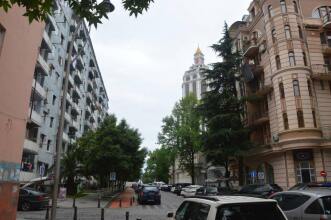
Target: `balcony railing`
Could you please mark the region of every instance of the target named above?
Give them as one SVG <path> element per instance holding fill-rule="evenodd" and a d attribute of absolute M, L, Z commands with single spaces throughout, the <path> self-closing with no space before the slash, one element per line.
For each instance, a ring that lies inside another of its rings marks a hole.
<path fill-rule="evenodd" d="M 244 42 L 243 49 L 243 56 L 251 58 L 255 57 L 258 53 L 259 51 L 259 47 L 257 43 L 257 39 L 255 38 L 254 38 L 249 41 Z"/>
<path fill-rule="evenodd" d="M 38 146 L 37 142 L 34 141 L 29 139 L 25 139 L 24 142 L 24 150 L 26 150 L 34 154 L 37 154 L 38 152 Z"/>
<path fill-rule="evenodd" d="M 327 64 L 313 64 L 312 66 L 311 64 L 312 73 L 312 77 L 317 79 L 330 80 L 331 80 L 331 65 Z"/>
<path fill-rule="evenodd" d="M 327 28 L 331 28 L 331 13 L 328 13 L 322 18 L 323 22 L 323 27 L 329 29 Z"/>
<path fill-rule="evenodd" d="M 34 79 L 33 79 L 32 83 L 32 87 L 38 92 L 41 97 L 46 98 L 46 92 L 44 88 Z"/>
<path fill-rule="evenodd" d="M 36 111 L 32 109 L 31 108 L 30 106 L 29 111 L 29 119 L 33 122 L 39 126 L 41 125 L 43 120 L 41 115 Z"/>
<path fill-rule="evenodd" d="M 37 60 L 37 64 L 43 71 L 45 75 L 48 75 L 50 70 L 50 68 L 46 61 L 45 60 L 41 55 L 42 54 L 39 54 Z"/>

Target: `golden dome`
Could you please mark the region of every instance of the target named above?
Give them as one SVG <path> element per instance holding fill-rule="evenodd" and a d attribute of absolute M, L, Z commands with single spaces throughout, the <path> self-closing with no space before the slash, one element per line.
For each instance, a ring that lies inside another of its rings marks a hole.
<path fill-rule="evenodd" d="M 197 51 L 196 49 L 195 55 L 199 54 L 203 54 L 202 53 L 200 49 L 198 45 Z"/>

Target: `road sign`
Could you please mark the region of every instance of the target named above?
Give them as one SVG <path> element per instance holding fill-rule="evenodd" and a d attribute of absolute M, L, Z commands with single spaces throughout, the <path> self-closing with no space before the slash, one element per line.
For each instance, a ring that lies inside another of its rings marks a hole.
<path fill-rule="evenodd" d="M 327 172 L 325 171 L 321 171 L 320 174 L 322 177 L 326 177 L 327 176 Z"/>
<path fill-rule="evenodd" d="M 39 174 L 42 178 L 45 174 L 45 166 L 43 162 L 39 169 Z"/>
<path fill-rule="evenodd" d="M 111 172 L 110 175 L 110 179 L 111 181 L 115 181 L 116 179 L 116 172 Z"/>

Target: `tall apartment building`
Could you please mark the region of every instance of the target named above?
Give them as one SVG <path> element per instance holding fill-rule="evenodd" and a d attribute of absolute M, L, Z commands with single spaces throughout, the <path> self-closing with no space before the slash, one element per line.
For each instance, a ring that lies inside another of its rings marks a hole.
<path fill-rule="evenodd" d="M 38 52 L 38 47 L 40 44 L 42 32 L 44 28 L 44 24 L 36 22 L 29 23 L 26 17 L 20 16 L 26 11 L 22 8 L 15 6 L 6 13 L 0 8 L 0 98 L 1 102 L 0 107 L 0 184 L 0 219 L 7 220 L 11 220 L 16 219 L 20 168 L 22 153 L 22 148 L 28 111 L 29 92 L 31 89 L 31 83 L 33 76 L 33 72 Z"/>
<path fill-rule="evenodd" d="M 331 181 L 331 60 L 331 2 L 327 0 L 253 0 L 248 9 L 249 15 L 231 25 L 230 32 L 235 50 L 243 51 L 243 60 L 242 75 L 242 81 L 238 82 L 238 90 L 241 96 L 248 96 L 252 98 L 246 103 L 246 111 L 245 122 L 251 129 L 251 140 L 260 146 L 248 153 L 244 159 L 246 178 L 246 183 L 276 183 L 285 188 L 301 182 L 323 181 L 319 171 L 327 171 L 327 180 Z M 232 168 L 235 174 L 237 170 L 235 163 Z"/>
<path fill-rule="evenodd" d="M 30 98 L 28 120 L 26 124 L 26 134 L 23 147 L 23 153 L 21 167 L 20 181 L 28 181 L 41 175 L 40 169 L 47 170 L 53 165 L 56 148 L 56 139 L 59 123 L 61 102 L 61 98 L 66 98 L 66 108 L 62 152 L 66 151 L 70 143 L 74 143 L 85 132 L 90 129 L 96 129 L 107 114 L 108 106 L 108 98 L 93 48 L 88 29 L 84 22 L 78 32 L 78 36 L 73 43 L 73 49 L 72 62 L 70 68 L 68 94 L 63 94 L 64 75 L 68 57 L 69 44 L 72 40 L 72 36 L 77 26 L 77 22 L 72 18 L 73 12 L 64 1 L 54 1 L 54 9 L 52 14 L 48 16 L 45 22 L 45 28 L 42 35 L 42 40 L 39 48 L 39 52 L 34 71 L 34 78 L 31 84 L 31 94 Z"/>

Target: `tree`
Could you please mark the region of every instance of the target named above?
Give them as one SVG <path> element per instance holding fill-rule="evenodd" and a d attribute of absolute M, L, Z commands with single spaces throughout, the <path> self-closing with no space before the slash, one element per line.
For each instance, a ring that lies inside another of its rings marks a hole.
<path fill-rule="evenodd" d="M 147 154 L 147 150 L 140 147 L 142 140 L 138 131 L 138 130 L 131 128 L 124 119 L 118 122 L 115 115 L 110 115 L 104 120 L 96 131 L 89 131 L 82 136 L 77 142 L 75 149 L 76 154 L 80 165 L 79 169 L 81 174 L 86 177 L 93 176 L 98 180 L 101 186 L 107 186 L 109 178 L 110 172 L 117 172 L 117 181 L 130 181 L 138 179 L 141 175 L 141 170 L 144 164 L 144 161 Z"/>
<path fill-rule="evenodd" d="M 169 178 L 169 169 L 172 163 L 172 155 L 171 148 L 168 148 L 162 147 L 160 148 L 155 150 L 148 153 L 148 158 L 146 164 L 147 165 L 143 177 L 143 181 L 146 182 L 151 182 L 155 180 L 158 181 L 168 182 Z"/>
<path fill-rule="evenodd" d="M 99 4 L 97 0 L 64 0 L 72 8 L 76 15 L 82 19 L 86 19 L 87 23 L 97 26 L 97 24 L 101 23 L 102 18 L 108 18 L 107 13 L 108 12 L 107 8 L 111 6 L 109 1 L 105 1 L 99 2 Z M 34 20 L 39 21 L 45 20 L 47 16 L 51 11 L 54 5 L 54 0 L 0 0 L 0 7 L 7 11 L 15 5 L 22 6 L 26 8 L 26 13 L 23 15 L 28 17 L 30 22 Z M 130 16 L 135 14 L 136 18 L 139 14 L 142 14 L 144 10 L 148 10 L 149 6 L 154 0 L 122 0 L 123 7 L 129 12 Z"/>
<path fill-rule="evenodd" d="M 224 166 L 226 171 L 225 175 L 226 179 L 230 177 L 229 166 L 229 162 L 231 158 L 240 157 L 251 145 L 249 139 L 249 130 L 243 126 L 243 101 L 237 95 L 236 83 L 239 79 L 237 75 L 239 71 L 241 60 L 241 55 L 237 52 L 232 52 L 232 40 L 230 37 L 227 24 L 225 25 L 223 38 L 216 44 L 212 45 L 212 47 L 219 57 L 223 58 L 222 62 L 213 63 L 210 69 L 205 71 L 205 78 L 208 83 L 210 90 L 204 94 L 204 96 L 199 107 L 206 129 L 204 133 L 204 139 L 203 150 L 207 157 L 207 160 L 211 161 L 214 165 L 219 165 Z"/>
<path fill-rule="evenodd" d="M 195 160 L 194 160 L 196 153 L 200 151 L 201 147 L 201 135 L 200 116 L 196 108 L 198 104 L 197 98 L 192 94 L 190 94 L 182 99 L 176 103 L 171 116 L 166 117 L 163 121 L 165 123 L 162 127 L 162 131 L 159 135 L 159 142 L 165 146 L 170 146 L 174 148 L 176 157 L 179 161 L 179 166 L 185 170 L 190 175 L 192 180 L 192 184 L 196 183 L 195 182 Z"/>

